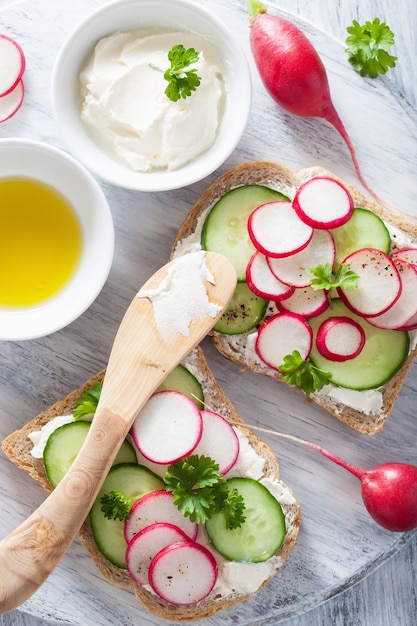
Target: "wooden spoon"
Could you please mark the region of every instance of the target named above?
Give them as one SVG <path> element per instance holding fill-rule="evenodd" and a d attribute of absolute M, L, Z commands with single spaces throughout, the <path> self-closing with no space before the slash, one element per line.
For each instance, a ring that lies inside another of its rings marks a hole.
<path fill-rule="evenodd" d="M 150 396 L 177 364 L 196 346 L 215 324 L 232 297 L 236 284 L 236 273 L 230 262 L 223 256 L 210 252 L 195 252 L 171 261 L 150 278 L 131 303 L 123 319 L 112 347 L 99 404 L 86 440 L 71 468 L 55 489 L 26 521 L 0 543 L 0 613 L 13 610 L 32 595 L 42 584 L 57 564 L 78 532 L 91 507 L 121 444 L 138 414 Z M 177 301 L 180 315 L 171 309 L 172 317 L 168 326 L 164 327 L 159 316 L 158 304 L 165 305 L 163 297 L 168 295 L 171 303 Z M 188 320 L 185 329 L 177 326 L 188 313 L 184 301 L 193 313 L 193 319 Z"/>

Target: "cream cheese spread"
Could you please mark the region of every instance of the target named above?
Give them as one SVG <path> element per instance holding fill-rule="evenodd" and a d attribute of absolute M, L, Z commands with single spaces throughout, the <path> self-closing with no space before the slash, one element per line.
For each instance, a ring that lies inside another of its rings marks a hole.
<path fill-rule="evenodd" d="M 80 74 L 80 116 L 91 137 L 109 154 L 133 171 L 149 172 L 162 169 L 175 170 L 207 151 L 214 141 L 220 124 L 226 96 L 225 87 L 221 71 L 221 63 L 215 48 L 204 37 L 188 32 L 119 31 L 98 41 L 92 55 Z M 190 96 L 174 102 L 167 97 L 164 92 L 168 84 L 164 77 L 164 71 L 170 67 L 168 52 L 177 44 L 181 44 L 186 48 L 194 48 L 199 54 L 199 59 L 193 66 L 202 82 Z"/>

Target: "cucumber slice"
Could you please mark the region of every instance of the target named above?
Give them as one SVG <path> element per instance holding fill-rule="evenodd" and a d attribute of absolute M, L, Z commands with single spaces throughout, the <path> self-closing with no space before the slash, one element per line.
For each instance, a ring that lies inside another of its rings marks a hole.
<path fill-rule="evenodd" d="M 409 334 L 404 331 L 379 329 L 371 325 L 361 317 L 352 313 L 343 303 L 340 299 L 333 299 L 330 307 L 322 314 L 314 318 L 310 318 L 309 322 L 313 330 L 314 339 L 310 358 L 316 366 L 332 374 L 331 382 L 341 387 L 359 390 L 363 390 L 376 388 L 384 384 L 393 377 L 402 366 L 407 358 L 409 350 Z M 330 316 L 347 316 L 357 322 L 365 332 L 365 344 L 360 354 L 355 358 L 342 362 L 331 361 L 325 358 L 318 352 L 315 341 L 320 324 Z"/>
<path fill-rule="evenodd" d="M 180 364 L 169 374 L 165 380 L 156 391 L 169 390 L 174 390 L 182 393 L 190 398 L 197 406 L 200 410 L 204 408 L 204 395 L 202 387 L 200 383 L 194 375 L 185 367 Z"/>
<path fill-rule="evenodd" d="M 113 466 L 101 488 L 90 512 L 90 521 L 94 539 L 101 553 L 112 563 L 122 569 L 126 569 L 126 553 L 127 545 L 124 535 L 124 521 L 107 519 L 101 509 L 101 498 L 112 491 L 119 491 L 127 497 L 140 497 L 150 492 L 159 490 L 165 487 L 163 480 L 144 466 L 129 463 Z"/>
<path fill-rule="evenodd" d="M 55 488 L 72 464 L 86 438 L 91 422 L 80 420 L 63 425 L 52 432 L 48 439 L 44 449 L 43 458 L 45 469 L 49 482 Z M 133 447 L 129 442 L 125 440 L 122 445 L 112 465 L 123 463 L 137 463 L 137 459 L 135 451 Z"/>
<path fill-rule="evenodd" d="M 230 489 L 236 489 L 243 497 L 245 504 L 245 522 L 238 528 L 231 530 L 226 528 L 225 515 L 221 512 L 215 515 L 206 522 L 206 530 L 215 549 L 228 559 L 234 561 L 261 562 L 265 561 L 274 555 L 282 545 L 286 534 L 285 517 L 280 504 L 264 485 L 251 478 L 238 477 L 227 480 Z"/>
<path fill-rule="evenodd" d="M 272 201 L 289 200 L 282 193 L 261 185 L 246 185 L 231 190 L 224 195 L 211 209 L 203 225 L 201 242 L 203 249 L 219 252 L 226 256 L 233 264 L 237 272 L 238 282 L 245 281 L 246 269 L 249 260 L 255 249 L 249 237 L 247 226 L 248 218 L 255 208 L 262 204 Z"/>
<path fill-rule="evenodd" d="M 339 265 L 348 255 L 357 250 L 363 248 L 375 248 L 387 253 L 390 251 L 391 240 L 389 232 L 382 219 L 371 211 L 367 209 L 356 207 L 348 222 L 341 226 L 331 230 L 336 249 L 335 266 Z"/>
<path fill-rule="evenodd" d="M 237 284 L 235 292 L 228 307 L 214 327 L 214 330 L 220 333 L 230 335 L 242 334 L 249 331 L 257 325 L 264 318 L 268 305 L 268 301 L 256 296 L 249 288 L 246 282 L 242 282 Z"/>

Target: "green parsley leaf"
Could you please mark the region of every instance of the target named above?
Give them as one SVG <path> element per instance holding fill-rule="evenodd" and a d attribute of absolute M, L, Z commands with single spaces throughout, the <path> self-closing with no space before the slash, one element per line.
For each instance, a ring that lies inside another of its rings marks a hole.
<path fill-rule="evenodd" d="M 311 281 L 311 285 L 314 290 L 324 289 L 327 290 L 338 287 L 355 289 L 358 285 L 359 276 L 350 269 L 350 264 L 340 264 L 334 276 L 330 262 L 325 264 L 309 268 L 309 270 L 314 277 Z"/>
<path fill-rule="evenodd" d="M 199 53 L 193 48 L 186 49 L 182 44 L 177 44 L 168 52 L 168 59 L 172 65 L 164 73 L 164 77 L 168 84 L 166 88 L 165 93 L 169 99 L 175 102 L 182 98 L 188 97 L 200 85 L 201 79 L 197 74 L 197 68 L 189 68 L 199 60 Z"/>
<path fill-rule="evenodd" d="M 315 366 L 310 359 L 304 360 L 298 350 L 294 350 L 291 354 L 284 357 L 284 363 L 277 368 L 282 375 L 284 381 L 291 385 L 293 385 L 304 391 L 308 397 L 314 391 L 319 391 L 325 385 L 330 382 L 332 376 L 330 372 L 326 372 Z"/>
<path fill-rule="evenodd" d="M 103 384 L 103 380 L 100 380 L 91 387 L 84 390 L 80 397 L 75 401 L 73 410 L 73 414 L 75 421 L 85 416 L 89 416 L 95 413 L 100 396 Z"/>
<path fill-rule="evenodd" d="M 139 497 L 128 497 L 117 491 L 111 491 L 110 493 L 104 494 L 100 501 L 101 505 L 101 509 L 107 519 L 119 520 L 124 522 L 129 518 L 131 509 L 134 503 Z"/>
<path fill-rule="evenodd" d="M 348 59 L 354 69 L 362 76 L 368 76 L 375 79 L 380 74 L 386 74 L 389 68 L 395 67 L 397 58 L 389 53 L 390 48 L 394 43 L 394 34 L 385 22 L 381 22 L 379 18 L 375 18 L 372 22 L 368 21 L 361 26 L 356 20 L 353 20 L 353 25 L 346 28 L 349 34 L 345 42 L 347 46 L 345 51 L 349 55 Z"/>
<path fill-rule="evenodd" d="M 239 494 L 228 491 L 227 481 L 219 471 L 219 466 L 212 458 L 202 455 L 190 455 L 170 465 L 164 479 L 167 491 L 173 493 L 173 502 L 185 517 L 189 517 L 191 521 L 203 524 L 218 511 L 224 511 L 229 528 L 237 528 L 244 520 L 243 512 L 244 508 L 243 498 Z"/>

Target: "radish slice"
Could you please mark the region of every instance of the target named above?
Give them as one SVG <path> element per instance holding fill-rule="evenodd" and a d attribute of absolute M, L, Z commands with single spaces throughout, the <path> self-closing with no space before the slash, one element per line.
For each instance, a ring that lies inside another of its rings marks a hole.
<path fill-rule="evenodd" d="M 150 564 L 157 553 L 163 548 L 171 544 L 186 541 L 190 541 L 189 537 L 178 527 L 167 523 L 155 523 L 146 527 L 137 534 L 133 538 L 129 543 L 126 553 L 126 562 L 128 571 L 135 582 L 142 585 L 149 584 L 149 579 L 148 575 Z"/>
<path fill-rule="evenodd" d="M 314 228 L 323 229 L 329 229 L 338 227 L 349 221 L 354 209 L 353 202 L 350 194 L 346 188 L 338 181 L 334 179 L 326 177 L 317 177 L 309 180 L 302 184 L 298 189 L 293 200 L 293 207 L 301 219 Z"/>
<path fill-rule="evenodd" d="M 304 360 L 308 358 L 312 345 L 312 330 L 309 324 L 302 316 L 292 313 L 279 313 L 267 319 L 261 326 L 258 332 L 255 344 L 255 350 L 259 357 L 270 367 L 277 370 L 284 361 L 284 357 L 290 354 L 297 349 Z"/>
<path fill-rule="evenodd" d="M 131 429 L 131 433 L 135 444 L 144 457 L 155 463 L 162 464 L 170 464 L 191 453 L 198 443 L 202 434 L 202 420 L 199 409 L 189 397 L 179 392 L 171 390 L 165 390 L 153 394 L 137 417 Z"/>
<path fill-rule="evenodd" d="M 316 346 L 321 355 L 325 358 L 334 361 L 342 362 L 354 358 L 359 355 L 363 348 L 366 340 L 365 333 L 361 326 L 349 317 L 341 316 L 334 316 L 326 319 L 318 328 L 316 339 Z"/>
<path fill-rule="evenodd" d="M 395 330 L 406 328 L 410 321 L 412 327 L 415 323 L 413 318 L 417 315 L 417 265 L 412 265 L 393 257 L 393 261 L 400 275 L 402 287 L 400 295 L 393 305 L 384 313 L 380 315 L 368 318 L 367 321 L 371 324 L 379 328 Z"/>
<path fill-rule="evenodd" d="M 259 251 L 255 251 L 250 260 L 247 267 L 246 276 L 247 283 L 252 292 L 260 297 L 275 301 L 280 299 L 289 297 L 294 290 L 294 288 L 282 282 L 275 277 L 270 268 L 266 256 Z"/>
<path fill-rule="evenodd" d="M 149 525 L 156 522 L 168 523 L 178 527 L 192 540 L 196 539 L 198 531 L 198 527 L 197 523 L 191 522 L 189 518 L 185 517 L 173 503 L 173 494 L 164 490 L 159 490 L 146 494 L 137 500 L 132 507 L 129 518 L 124 525 L 124 537 L 128 545 L 135 535 Z"/>
<path fill-rule="evenodd" d="M 12 117 L 17 111 L 20 107 L 23 101 L 24 93 L 24 88 L 23 81 L 20 80 L 12 91 L 7 93 L 6 95 L 0 97 L 0 123 L 5 121 Z"/>
<path fill-rule="evenodd" d="M 235 431 L 226 419 L 214 412 L 207 410 L 202 410 L 201 414 L 203 421 L 203 432 L 199 443 L 193 452 L 193 454 L 208 456 L 217 462 L 219 466 L 219 473 L 226 474 L 233 467 L 237 460 L 239 453 L 239 440 Z"/>
<path fill-rule="evenodd" d="M 328 263 L 333 266 L 335 258 L 335 246 L 333 238 L 331 234 L 328 230 L 321 230 L 315 229 L 308 245 L 300 251 L 294 254 L 285 257 L 277 258 L 268 257 L 268 263 L 272 272 L 276 278 L 283 282 L 296 287 L 304 287 L 310 285 L 312 275 L 309 268 Z"/>
<path fill-rule="evenodd" d="M 259 251 L 268 256 L 279 257 L 294 253 L 305 247 L 309 242 L 313 234 L 313 229 L 302 221 L 294 210 L 290 202 L 271 202 L 261 205 L 254 210 L 249 217 L 248 222 L 248 230 L 251 241 Z"/>
<path fill-rule="evenodd" d="M 15 41 L 6 35 L 0 34 L 0 97 L 3 97 L 13 91 L 21 79 L 25 69 L 25 57 L 21 46 Z"/>
<path fill-rule="evenodd" d="M 149 582 L 156 594 L 166 601 L 176 605 L 185 605 L 194 604 L 202 600 L 211 592 L 217 579 L 218 570 L 215 558 L 206 548 L 199 544 L 188 542 L 180 542 L 166 547 L 159 552 L 152 561 L 149 570 Z"/>
<path fill-rule="evenodd" d="M 390 256 L 393 259 L 399 259 L 413 265 L 417 265 L 417 248 L 403 248 L 405 249 L 398 250 Z"/>
<path fill-rule="evenodd" d="M 308 287 L 296 288 L 289 298 L 280 301 L 275 304 L 280 311 L 285 311 L 298 314 L 308 318 L 318 316 L 329 307 L 328 293 L 325 289 L 314 290 L 311 286 L 306 286 Z"/>
<path fill-rule="evenodd" d="M 364 248 L 350 254 L 342 263 L 350 265 L 350 269 L 358 275 L 359 279 L 357 288 L 337 288 L 338 294 L 346 306 L 354 312 L 364 317 L 368 317 L 380 315 L 389 309 L 399 297 L 401 292 L 401 279 L 394 263 L 387 255 L 379 250 L 371 248 Z"/>

